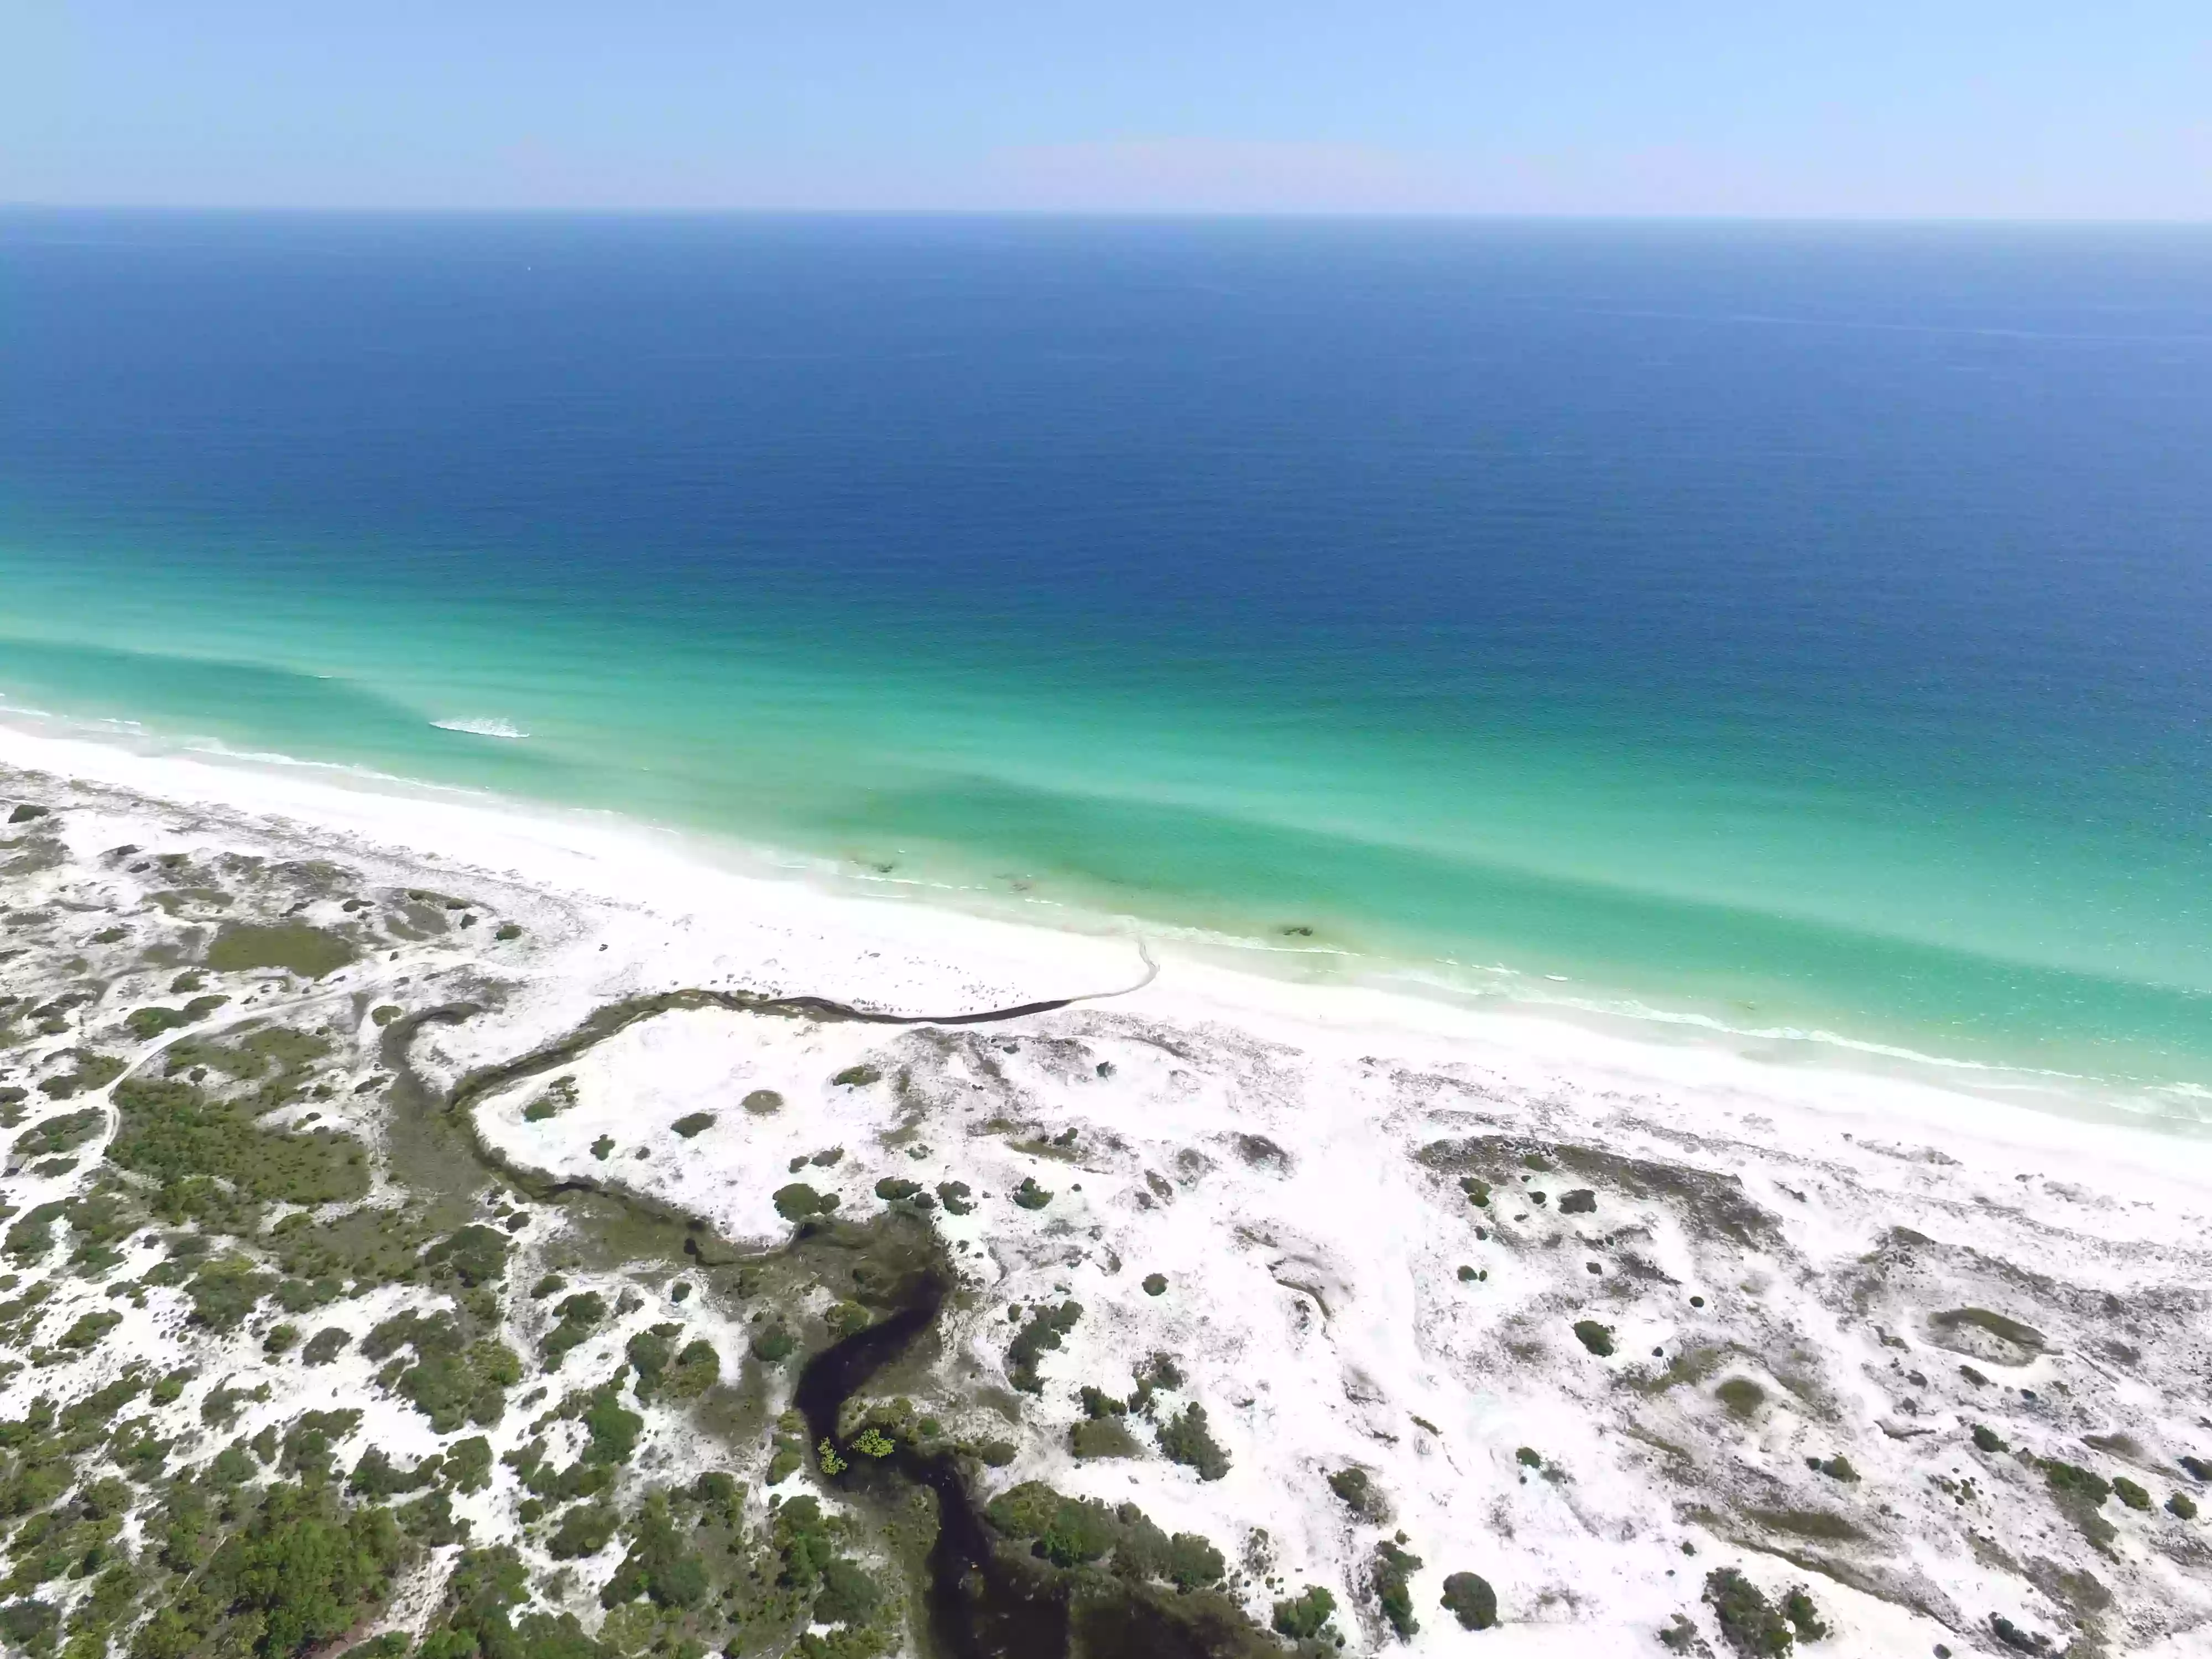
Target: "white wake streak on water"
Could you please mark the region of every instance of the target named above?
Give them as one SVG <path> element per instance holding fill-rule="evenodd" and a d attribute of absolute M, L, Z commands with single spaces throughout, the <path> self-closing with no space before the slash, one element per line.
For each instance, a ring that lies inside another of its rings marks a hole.
<path fill-rule="evenodd" d="M 531 734 L 503 718 L 469 718 L 463 719 L 434 720 L 429 723 L 436 728 L 467 734 L 507 740 L 523 740 Z"/>

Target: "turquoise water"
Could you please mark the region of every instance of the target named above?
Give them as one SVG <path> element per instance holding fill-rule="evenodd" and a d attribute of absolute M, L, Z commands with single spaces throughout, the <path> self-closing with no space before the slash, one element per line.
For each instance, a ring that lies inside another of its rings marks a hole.
<path fill-rule="evenodd" d="M 0 691 L 15 707 L 136 722 L 147 732 L 625 812 L 991 902 L 1119 915 L 1492 994 L 1668 1013 L 2141 1083 L 2212 1083 L 2208 645 L 2212 647 L 2212 238 L 2200 233 L 824 220 L 423 219 L 0 215 Z"/>

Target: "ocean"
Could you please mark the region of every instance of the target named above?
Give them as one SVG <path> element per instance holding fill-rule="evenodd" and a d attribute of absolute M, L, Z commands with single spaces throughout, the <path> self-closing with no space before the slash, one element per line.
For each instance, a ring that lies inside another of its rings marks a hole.
<path fill-rule="evenodd" d="M 1832 1042 L 2100 1080 L 2197 1115 L 2212 1069 L 2212 234 L 2200 229 L 915 217 L 228 215 L 0 212 L 0 715 L 161 747 L 216 747 L 623 814 L 938 902 L 1186 939 L 1276 972 L 1373 979 L 1817 1049 Z"/>

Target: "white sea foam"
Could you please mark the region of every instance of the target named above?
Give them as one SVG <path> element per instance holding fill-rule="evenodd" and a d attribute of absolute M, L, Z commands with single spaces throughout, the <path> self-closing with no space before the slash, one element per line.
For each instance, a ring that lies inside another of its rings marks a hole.
<path fill-rule="evenodd" d="M 462 733 L 507 740 L 523 740 L 530 735 L 526 731 L 502 718 L 486 717 L 432 720 L 429 724 L 437 728 Z"/>

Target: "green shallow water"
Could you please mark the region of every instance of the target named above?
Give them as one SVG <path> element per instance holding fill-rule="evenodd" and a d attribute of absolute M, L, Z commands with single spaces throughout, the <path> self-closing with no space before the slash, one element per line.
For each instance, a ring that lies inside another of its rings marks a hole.
<path fill-rule="evenodd" d="M 1466 992 L 2076 1074 L 2130 1087 L 2212 1083 L 2208 500 L 2207 239 L 1313 227 L 1016 225 L 1003 222 L 1 220 L 0 702 L 158 744 L 200 743 L 637 817 L 972 904 L 1087 926 L 1113 916 L 1261 952 L 1278 971 L 1396 975 Z"/>

